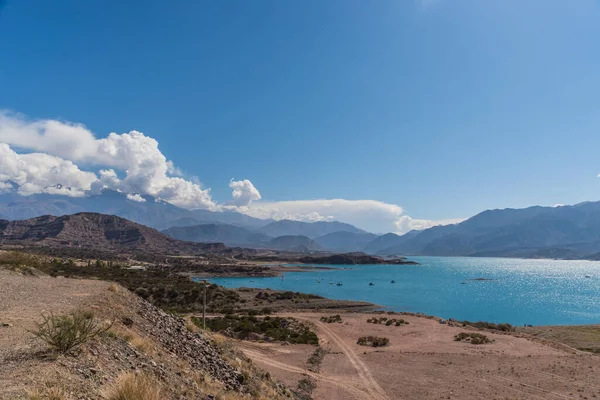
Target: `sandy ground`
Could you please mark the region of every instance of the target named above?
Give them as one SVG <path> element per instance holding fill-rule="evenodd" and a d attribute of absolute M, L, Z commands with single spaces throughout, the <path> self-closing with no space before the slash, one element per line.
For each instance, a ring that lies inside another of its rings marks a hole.
<path fill-rule="evenodd" d="M 56 314 L 64 313 L 84 305 L 88 300 L 106 292 L 110 283 L 99 281 L 79 280 L 74 285 L 72 280 L 46 277 L 25 277 L 9 272 L 0 270 L 0 323 L 11 325 L 6 327 L 0 327 L 0 399 L 14 398 L 8 394 L 27 388 L 23 383 L 29 381 L 28 376 L 39 375 L 40 381 L 54 372 L 50 360 L 44 361 L 44 357 L 33 357 L 36 351 L 41 351 L 46 347 L 28 331 L 34 329 L 35 321 L 39 321 L 41 314 L 50 311 Z"/>
<path fill-rule="evenodd" d="M 439 324 L 435 319 L 400 316 L 411 323 L 400 327 L 369 324 L 365 322 L 369 315 L 353 313 L 342 314 L 343 323 L 326 324 L 319 321 L 320 316 L 329 314 L 294 314 L 287 314 L 314 324 L 324 347 L 329 351 L 318 374 L 306 371 L 306 361 L 315 348 L 310 346 L 252 343 L 237 343 L 250 358 L 277 378 L 292 386 L 305 374 L 314 378 L 318 385 L 313 393 L 314 399 L 515 399 L 592 399 L 600 396 L 600 357 L 562 345 L 555 345 L 544 340 L 484 332 L 494 342 L 485 346 L 453 341 L 456 334 L 467 329 Z M 390 346 L 377 349 L 356 345 L 357 338 L 365 335 L 382 336 L 390 339 Z"/>

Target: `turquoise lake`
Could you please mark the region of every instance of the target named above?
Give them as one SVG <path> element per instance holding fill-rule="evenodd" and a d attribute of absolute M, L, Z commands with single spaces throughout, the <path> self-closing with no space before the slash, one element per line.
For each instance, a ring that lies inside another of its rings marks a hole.
<path fill-rule="evenodd" d="M 244 287 L 264 288 L 311 293 L 334 299 L 360 300 L 377 304 L 390 310 L 416 312 L 462 320 L 498 322 L 508 322 L 515 325 L 563 325 L 600 323 L 600 262 L 456 257 L 409 257 L 421 265 L 335 265 L 336 270 L 326 270 L 283 273 L 284 277 L 255 278 L 215 278 L 210 281 L 226 287 Z M 328 283 L 342 282 L 343 286 Z M 487 280 L 471 280 L 483 277 Z"/>

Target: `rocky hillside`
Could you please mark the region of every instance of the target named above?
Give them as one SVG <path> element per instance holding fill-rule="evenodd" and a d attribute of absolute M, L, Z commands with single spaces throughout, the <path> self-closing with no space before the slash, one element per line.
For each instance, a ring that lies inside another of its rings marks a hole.
<path fill-rule="evenodd" d="M 185 242 L 174 239 L 156 230 L 127 220 L 116 216 L 93 213 L 80 213 L 61 217 L 45 216 L 19 221 L 0 220 L 0 244 L 33 245 L 110 250 L 124 252 L 140 251 L 152 253 L 175 254 L 195 254 L 212 250 L 224 250 L 224 244 L 205 244 Z"/>
<path fill-rule="evenodd" d="M 167 314 L 119 286 L 107 282 L 59 278 L 24 276 L 0 268 L 0 343 L 0 399 L 61 399 L 114 400 L 128 398 L 166 400 L 217 398 L 238 399 L 277 399 L 290 398 L 290 391 L 274 382 L 263 372 L 259 370 L 245 357 L 219 338 L 207 333 L 201 333 L 184 319 Z M 79 311 L 96 321 L 113 321 L 110 330 L 85 342 L 82 346 L 64 356 L 43 341 L 31 334 L 42 312 L 58 315 L 70 315 Z M 118 396 L 118 389 L 131 382 L 144 382 L 144 387 L 151 390 L 145 396 L 129 397 Z"/>

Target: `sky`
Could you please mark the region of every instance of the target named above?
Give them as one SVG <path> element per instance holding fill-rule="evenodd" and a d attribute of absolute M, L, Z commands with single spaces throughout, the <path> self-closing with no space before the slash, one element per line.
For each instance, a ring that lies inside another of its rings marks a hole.
<path fill-rule="evenodd" d="M 600 198 L 600 73 L 600 2 L 596 0 L 415 0 L 366 2 L 361 0 L 251 1 L 33 1 L 0 0 L 0 191 L 9 191 L 15 181 L 23 195 L 45 192 L 75 197 L 109 188 L 128 193 L 132 201 L 143 201 L 142 195 L 151 195 L 182 207 L 240 211 L 253 216 L 305 220 L 342 220 L 373 232 L 399 232 L 460 221 L 486 209 L 579 203 Z"/>

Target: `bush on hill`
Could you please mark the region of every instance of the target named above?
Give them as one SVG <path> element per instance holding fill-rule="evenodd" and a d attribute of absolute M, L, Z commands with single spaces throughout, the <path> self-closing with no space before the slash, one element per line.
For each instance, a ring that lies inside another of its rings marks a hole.
<path fill-rule="evenodd" d="M 342 321 L 342 319 L 340 315 L 338 314 L 336 315 L 328 316 L 324 316 L 319 319 L 323 322 L 330 323 L 341 323 Z"/>
<path fill-rule="evenodd" d="M 295 344 L 309 344 L 318 345 L 318 338 L 316 334 L 310 330 L 308 326 L 292 318 L 270 317 L 258 318 L 254 316 L 245 316 L 225 315 L 224 317 L 206 318 L 206 327 L 212 331 L 227 334 L 243 340 L 249 339 L 253 334 L 262 335 L 268 338 L 278 341 L 283 341 Z M 202 319 L 194 317 L 191 319 L 197 326 L 202 327 Z"/>
<path fill-rule="evenodd" d="M 494 342 L 486 336 L 482 334 L 469 332 L 462 332 L 454 336 L 454 341 L 465 341 L 475 345 L 491 343 Z"/>
<path fill-rule="evenodd" d="M 503 323 L 497 324 L 483 321 L 473 322 L 464 320 L 466 321 L 460 321 L 463 325 L 467 325 L 482 329 L 486 329 L 503 331 L 510 332 L 515 331 L 515 328 L 511 324 L 507 323 Z"/>
<path fill-rule="evenodd" d="M 382 347 L 388 345 L 389 343 L 389 339 L 384 337 L 366 336 L 364 337 L 360 337 L 357 342 L 357 344 L 364 346 L 378 347 Z"/>

